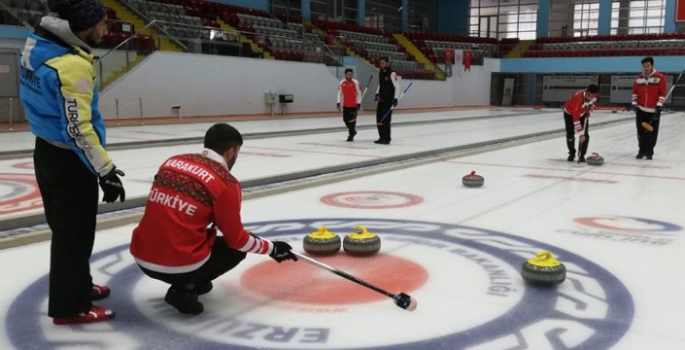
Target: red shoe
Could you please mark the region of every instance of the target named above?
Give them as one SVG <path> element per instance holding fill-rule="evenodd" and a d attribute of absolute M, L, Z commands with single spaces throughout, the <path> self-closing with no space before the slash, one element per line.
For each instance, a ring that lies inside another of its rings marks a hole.
<path fill-rule="evenodd" d="M 95 285 L 95 283 L 92 287 L 90 298 L 92 301 L 99 300 L 103 299 L 109 296 L 111 292 L 109 288 L 107 286 L 103 286 Z"/>
<path fill-rule="evenodd" d="M 112 310 L 108 310 L 104 308 L 99 306 L 93 305 L 90 311 L 85 313 L 82 313 L 75 317 L 65 318 L 53 318 L 53 323 L 57 325 L 79 324 L 83 324 L 100 322 L 107 321 L 114 318 L 115 314 Z"/>

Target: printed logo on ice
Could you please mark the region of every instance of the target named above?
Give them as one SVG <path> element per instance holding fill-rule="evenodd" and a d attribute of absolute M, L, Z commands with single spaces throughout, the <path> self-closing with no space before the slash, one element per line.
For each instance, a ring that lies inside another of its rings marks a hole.
<path fill-rule="evenodd" d="M 597 239 L 628 243 L 632 243 L 653 246 L 662 246 L 670 244 L 674 241 L 679 232 L 684 229 L 680 226 L 672 223 L 650 219 L 620 216 L 607 216 L 605 217 L 583 217 L 574 219 L 574 223 L 579 227 L 572 229 L 560 229 L 556 232 Z"/>
<path fill-rule="evenodd" d="M 35 348 L 52 349 L 93 343 L 104 349 L 178 348 L 197 349 L 340 349 L 409 350 L 451 348 L 451 344 L 459 344 L 460 349 L 478 350 L 531 349 L 608 349 L 623 336 L 632 323 L 634 306 L 629 292 L 619 280 L 606 270 L 581 256 L 532 240 L 484 229 L 427 222 L 372 219 L 303 219 L 249 224 L 246 229 L 265 237 L 289 241 L 299 250 L 303 236 L 323 225 L 343 236 L 361 223 L 382 238 L 382 252 L 374 257 L 356 258 L 343 255 L 320 259 L 394 292 L 406 291 L 420 302 L 415 313 L 399 309 L 387 298 L 302 262 L 277 264 L 266 257 L 250 256 L 235 269 L 215 281 L 215 290 L 201 299 L 205 305 L 205 312 L 195 318 L 180 314 L 162 301 L 166 286 L 144 276 L 128 254 L 128 245 L 118 246 L 92 255 L 92 267 L 97 281 L 106 281 L 113 289 L 113 295 L 102 304 L 117 310 L 117 319 L 99 326 L 53 327 L 45 315 L 47 275 L 38 280 L 21 293 L 10 306 L 6 334 L 18 349 L 30 344 Z M 523 284 L 519 272 L 522 261 L 541 250 L 552 250 L 567 266 L 567 282 L 554 289 L 531 288 Z"/>
<path fill-rule="evenodd" d="M 42 201 L 34 175 L 14 174 L 0 174 L 0 215 L 5 215 L 18 212 L 26 211 L 42 207 Z"/>

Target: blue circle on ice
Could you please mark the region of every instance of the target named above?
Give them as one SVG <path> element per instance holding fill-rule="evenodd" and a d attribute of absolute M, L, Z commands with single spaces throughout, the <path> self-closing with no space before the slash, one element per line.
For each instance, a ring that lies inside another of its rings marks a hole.
<path fill-rule="evenodd" d="M 555 288 L 540 288 L 526 287 L 519 303 L 497 318 L 466 330 L 438 337 L 388 346 L 353 347 L 357 349 L 394 350 L 444 349 L 531 349 L 542 344 L 548 349 L 600 350 L 610 348 L 626 333 L 632 322 L 634 314 L 634 304 L 630 293 L 620 280 L 600 266 L 587 259 L 568 251 L 536 241 L 490 230 L 466 226 L 414 221 L 374 219 L 346 219 L 334 218 L 260 222 L 245 226 L 265 237 L 307 234 L 323 222 L 349 223 L 350 227 L 362 222 L 375 233 L 427 238 L 459 245 L 494 256 L 517 270 L 528 255 L 540 250 L 551 250 L 573 273 L 569 274 L 565 283 L 569 286 L 564 293 Z M 50 321 L 42 310 L 47 295 L 48 275 L 44 276 L 27 287 L 12 303 L 6 317 L 6 334 L 17 349 L 52 349 L 97 343 L 101 349 L 120 349 L 125 345 L 117 342 L 116 333 L 135 339 L 139 349 L 252 349 L 256 347 L 215 342 L 179 333 L 147 318 L 134 304 L 134 287 L 143 276 L 136 264 L 130 264 L 112 276 L 110 282 L 114 295 L 102 303 L 116 310 L 118 316 L 103 327 L 90 328 L 77 326 L 79 330 L 68 337 L 54 335 L 56 325 L 45 326 Z M 113 264 L 121 261 L 121 256 L 128 253 L 128 245 L 120 245 L 92 255 L 91 263 L 105 259 Z M 344 344 L 307 344 L 306 349 L 337 349 L 346 348 Z M 297 349 L 299 344 L 273 344 L 273 349 Z M 586 312 L 592 305 L 599 306 L 600 311 L 590 315 Z"/>

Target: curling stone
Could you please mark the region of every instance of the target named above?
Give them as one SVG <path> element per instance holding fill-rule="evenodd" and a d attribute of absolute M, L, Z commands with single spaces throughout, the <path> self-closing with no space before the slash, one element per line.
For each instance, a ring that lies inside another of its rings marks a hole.
<path fill-rule="evenodd" d="M 321 226 L 319 230 L 311 233 L 304 238 L 303 245 L 305 252 L 315 255 L 329 255 L 337 253 L 341 247 L 341 240 L 339 236 L 334 233 L 329 231 L 325 226 Z"/>
<path fill-rule="evenodd" d="M 521 274 L 524 280 L 528 283 L 543 286 L 554 286 L 563 282 L 566 277 L 566 268 L 561 262 L 555 259 L 549 251 L 540 251 L 535 258 L 529 259 L 522 264 Z"/>
<path fill-rule="evenodd" d="M 592 155 L 586 158 L 586 160 L 587 164 L 595 166 L 599 166 L 603 165 L 604 161 L 604 158 L 602 157 L 597 153 L 592 153 Z"/>
<path fill-rule="evenodd" d="M 343 247 L 346 252 L 352 255 L 357 255 L 361 256 L 372 255 L 378 252 L 381 247 L 381 239 L 376 235 L 368 231 L 366 227 L 359 225 L 361 226 L 357 226 L 358 231 L 349 234 L 344 238 Z"/>
<path fill-rule="evenodd" d="M 470 174 L 466 175 L 462 178 L 462 184 L 467 187 L 480 187 L 484 185 L 484 181 L 485 181 L 483 176 L 479 175 L 474 171 L 473 170 Z"/>

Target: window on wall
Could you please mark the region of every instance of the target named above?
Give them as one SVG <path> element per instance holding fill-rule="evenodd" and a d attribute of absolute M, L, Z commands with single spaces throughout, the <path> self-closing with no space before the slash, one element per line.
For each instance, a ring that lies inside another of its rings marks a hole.
<path fill-rule="evenodd" d="M 525 40 L 533 40 L 536 38 L 537 28 L 537 10 L 528 9 L 530 10 L 521 10 L 519 13 L 517 33 L 518 31 L 518 38 Z"/>
<path fill-rule="evenodd" d="M 498 38 L 520 38 L 526 40 L 536 39 L 538 0 L 471 0 L 469 31 L 471 36 Z"/>
<path fill-rule="evenodd" d="M 596 35 L 598 34 L 599 14 L 599 3 L 582 3 L 574 5 L 573 28 L 573 36 L 581 36 Z"/>
<path fill-rule="evenodd" d="M 367 0 L 365 5 L 366 15 L 366 22 L 367 26 L 377 28 L 383 30 L 390 30 L 396 32 L 401 32 L 401 14 L 402 0 Z"/>
<path fill-rule="evenodd" d="M 647 1 L 630 1 L 630 14 L 628 26 L 629 28 L 629 34 L 656 33 L 660 33 L 663 32 L 665 13 L 665 2 L 662 0 L 651 0 Z"/>
<path fill-rule="evenodd" d="M 346 24 L 358 24 L 358 0 L 338 0 L 342 3 L 344 17 Z"/>
<path fill-rule="evenodd" d="M 409 32 L 410 31 L 435 32 L 437 28 L 437 0 L 409 0 L 408 27 Z"/>
<path fill-rule="evenodd" d="M 272 13 L 275 15 L 287 15 L 301 17 L 301 0 L 272 0 L 271 3 Z"/>
<path fill-rule="evenodd" d="M 641 1 L 614 1 L 612 4 L 611 34 L 619 34 L 621 35 L 630 34 L 663 33 L 665 14 L 665 0 L 649 0 Z"/>
<path fill-rule="evenodd" d="M 616 35 L 620 33 L 618 33 L 619 23 L 619 17 L 621 17 L 621 13 L 620 4 L 617 0 L 612 3 L 611 25 L 611 30 L 610 35 Z"/>
<path fill-rule="evenodd" d="M 310 12 L 313 20 L 324 20 L 338 22 L 344 22 L 350 24 L 357 24 L 358 4 L 358 0 L 310 0 Z M 302 0 L 298 0 L 299 4 Z"/>
<path fill-rule="evenodd" d="M 339 20 L 334 13 L 334 7 L 325 0 L 310 0 L 310 8 L 312 19 L 329 20 Z"/>
<path fill-rule="evenodd" d="M 478 7 L 473 7 L 474 3 L 479 3 L 479 1 L 478 0 L 474 0 L 472 1 L 471 2 L 470 14 L 469 25 L 469 30 L 470 36 L 479 36 L 479 18 L 480 8 Z"/>

